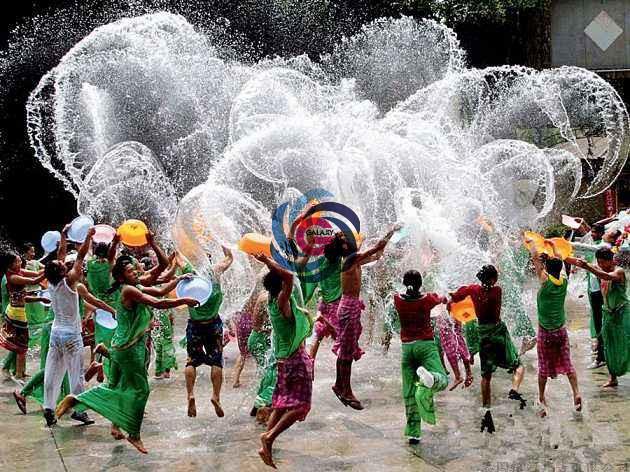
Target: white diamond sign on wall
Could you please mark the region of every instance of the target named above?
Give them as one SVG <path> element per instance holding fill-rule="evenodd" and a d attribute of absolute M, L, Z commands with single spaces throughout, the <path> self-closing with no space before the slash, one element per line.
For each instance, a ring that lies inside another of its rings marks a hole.
<path fill-rule="evenodd" d="M 606 51 L 615 40 L 622 34 L 623 30 L 610 16 L 604 9 L 598 14 L 585 29 L 584 32 L 602 51 Z"/>

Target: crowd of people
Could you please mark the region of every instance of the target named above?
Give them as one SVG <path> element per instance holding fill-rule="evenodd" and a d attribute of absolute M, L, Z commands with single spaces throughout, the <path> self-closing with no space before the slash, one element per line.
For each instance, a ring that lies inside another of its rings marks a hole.
<path fill-rule="evenodd" d="M 143 251 L 124 246 L 116 235 L 111 243 L 93 242 L 94 229 L 70 252 L 66 225 L 56 251 L 37 262 L 34 245 L 27 245 L 22 256 L 10 251 L 1 257 L 3 323 L 0 332 L 0 346 L 9 351 L 2 364 L 3 373 L 23 383 L 13 394 L 18 409 L 26 414 L 28 398 L 41 403 L 46 424 L 51 428 L 64 413 L 85 425 L 95 423 L 86 412 L 90 409 L 110 421 L 113 440 L 127 439 L 139 452 L 148 453 L 140 436 L 150 390 L 148 366 L 153 352 L 156 378 L 168 378 L 176 367 L 173 308 L 187 306 L 188 320 L 183 341 L 188 355 L 184 369 L 188 416 L 196 417 L 195 384 L 199 366 L 211 367 L 212 403 L 217 417 L 225 416 L 220 397 L 223 380 L 223 347 L 235 337 L 239 348 L 233 386 L 238 388 L 245 359 L 252 355 L 260 375 L 251 413 L 268 428 L 260 437 L 260 458 L 274 468 L 273 445 L 278 436 L 298 421 L 304 421 L 311 408 L 314 364 L 322 341 L 331 337 L 337 375 L 331 390 L 343 406 L 359 411 L 365 407 L 352 388 L 352 367 L 364 354 L 359 342 L 362 334 L 362 267 L 381 258 L 398 225 L 365 250 L 354 235 L 338 231 L 325 246 L 316 283 L 304 276 L 310 258 L 296 249 L 293 230 L 311 216 L 309 206 L 296 219 L 288 236 L 294 257 L 290 268 L 263 254 L 251 254 L 250 262 L 258 274 L 252 291 L 241 309 L 225 325 L 220 313 L 224 296 L 220 279 L 234 261 L 230 249 L 223 247 L 224 257 L 208 269 L 212 290 L 205 302 L 172 295 L 180 281 L 197 276 L 197 271 L 179 253 L 166 254 L 149 231 Z M 499 284 L 505 265 L 483 265 L 477 274 L 477 282 L 443 294 L 423 291 L 423 274 L 411 268 L 402 275 L 403 291 L 388 293 L 398 322 L 401 345 L 402 396 L 406 415 L 404 434 L 411 445 L 421 442 L 421 423 L 436 424 L 435 394 L 448 388 L 469 387 L 474 383 L 472 366 L 478 354 L 481 374 L 481 432 L 496 432 L 491 406 L 491 380 L 498 368 L 512 374 L 512 385 L 506 397 L 525 409 L 527 401 L 520 392 L 525 372 L 520 358 L 528 350 L 537 347 L 538 385 L 537 414 L 547 416 L 546 380 L 565 374 L 570 384 L 575 412 L 583 408 L 576 370 L 572 363 L 565 311 L 568 279 L 578 268 L 587 272 L 593 361 L 589 368 L 607 368 L 610 376 L 603 388 L 616 388 L 619 378 L 630 370 L 630 308 L 624 264 L 629 232 L 611 217 L 590 227 L 584 222 L 567 236 L 575 252 L 567 256 L 551 241 L 551 251 L 542 252 L 532 239 L 522 240 L 538 283 L 536 309 L 537 333 L 526 310 L 511 310 L 520 293 Z M 432 311 L 443 304 L 447 311 L 467 299 L 473 303 L 475 319 L 464 324 L 452 317 L 432 317 Z M 26 352 L 40 345 L 40 369 L 26 381 Z M 100 325 L 95 313 L 108 314 L 117 322 L 110 331 Z M 83 364 L 84 346 L 90 346 L 91 360 L 86 369 Z M 315 315 L 310 308 L 316 294 L 320 296 Z M 516 349 L 513 337 L 523 338 L 520 350 Z"/>

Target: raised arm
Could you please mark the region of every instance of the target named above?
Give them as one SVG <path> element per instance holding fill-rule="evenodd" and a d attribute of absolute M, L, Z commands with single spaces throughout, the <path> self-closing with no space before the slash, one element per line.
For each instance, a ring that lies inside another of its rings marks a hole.
<path fill-rule="evenodd" d="M 157 280 L 161 283 L 168 282 L 172 280 L 178 267 L 178 266 L 175 260 L 175 252 L 169 258 L 170 264 L 166 271 L 162 272 Z"/>
<path fill-rule="evenodd" d="M 62 229 L 60 243 L 59 241 L 57 252 L 57 260 L 64 262 L 67 254 L 67 233 L 71 225 L 68 224 Z"/>
<path fill-rule="evenodd" d="M 219 277 L 230 267 L 233 262 L 233 255 L 230 249 L 225 246 L 222 246 L 223 253 L 224 255 L 224 259 L 218 263 L 213 266 L 213 270 L 215 277 Z"/>
<path fill-rule="evenodd" d="M 144 286 L 149 286 L 154 285 L 160 275 L 169 265 L 169 260 L 164 252 L 155 239 L 153 232 L 148 232 L 146 235 L 147 240 L 157 256 L 158 264 L 150 270 L 144 273 L 139 279 L 140 284 Z"/>
<path fill-rule="evenodd" d="M 120 240 L 120 234 L 116 233 L 110 245 L 107 258 L 109 263 L 110 267 L 112 267 L 115 261 L 116 255 Z"/>
<path fill-rule="evenodd" d="M 396 224 L 392 227 L 388 233 L 371 248 L 363 252 L 357 254 L 354 258 L 353 263 L 358 264 L 365 264 L 373 261 L 378 259 L 383 253 L 384 249 L 391 238 L 395 232 L 401 229 L 401 225 Z"/>
<path fill-rule="evenodd" d="M 295 240 L 295 232 L 301 223 L 313 214 L 313 208 L 317 203 L 311 200 L 305 207 L 301 213 L 296 218 L 292 224 L 287 238 L 291 247 L 291 251 L 294 255 L 296 269 L 300 269 L 304 268 L 310 259 L 310 255 L 298 256 L 298 249 Z M 307 234 L 306 236 L 309 243 L 312 244 L 314 237 Z"/>
<path fill-rule="evenodd" d="M 74 263 L 72 268 L 67 275 L 68 281 L 71 287 L 82 278 L 84 261 L 87 254 L 91 245 L 93 234 L 94 236 L 95 230 L 92 226 L 88 231 L 87 235 L 84 241 L 78 250 L 77 257 Z"/>
<path fill-rule="evenodd" d="M 528 245 L 529 243 L 531 257 L 537 277 L 541 283 L 547 280 L 548 276 L 544 267 L 539 253 L 534 242 L 531 238 L 526 238 L 525 241 Z M 554 247 L 554 253 L 555 251 L 555 244 Z"/>
<path fill-rule="evenodd" d="M 192 274 L 185 274 L 172 279 L 168 283 L 163 284 L 159 287 L 154 286 L 150 287 L 141 287 L 141 291 L 146 294 L 152 296 L 157 297 L 161 297 L 165 296 L 173 290 L 181 280 L 187 279 L 192 277 Z"/>
<path fill-rule="evenodd" d="M 184 305 L 191 307 L 197 306 L 199 303 L 195 300 L 191 298 L 159 299 L 144 293 L 140 290 L 138 288 L 126 285 L 121 293 L 121 298 L 126 304 L 133 303 L 146 305 L 156 309 L 169 309 Z"/>
<path fill-rule="evenodd" d="M 79 295 L 83 300 L 97 308 L 107 311 L 114 315 L 116 314 L 115 309 L 106 303 L 102 301 L 93 295 L 82 283 L 78 283 L 76 286 L 77 291 Z"/>
<path fill-rule="evenodd" d="M 285 269 L 268 257 L 262 254 L 258 254 L 253 257 L 266 264 L 270 271 L 276 272 L 282 279 L 282 288 L 278 296 L 278 305 L 282 313 L 285 318 L 291 318 L 293 315 L 290 304 L 290 298 L 293 287 L 293 273 Z"/>

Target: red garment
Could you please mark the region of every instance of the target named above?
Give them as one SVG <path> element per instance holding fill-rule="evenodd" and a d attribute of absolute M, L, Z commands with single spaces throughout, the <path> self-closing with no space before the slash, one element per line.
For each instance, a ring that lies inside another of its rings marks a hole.
<path fill-rule="evenodd" d="M 501 288 L 495 285 L 489 289 L 484 288 L 478 284 L 472 284 L 472 285 L 461 287 L 452 295 L 452 302 L 458 302 L 469 296 L 473 301 L 477 318 L 479 324 L 495 324 L 500 321 L 500 317 L 502 294 Z"/>
<path fill-rule="evenodd" d="M 548 378 L 555 378 L 561 374 L 567 375 L 575 372 L 571 359 L 569 339 L 566 327 L 555 330 L 546 330 L 539 326 L 537 338 L 538 367 L 539 377 Z"/>
<path fill-rule="evenodd" d="M 433 340 L 434 336 L 430 318 L 430 311 L 441 302 L 441 297 L 435 293 L 428 293 L 418 299 L 405 299 L 399 294 L 394 295 L 394 304 L 399 316 L 401 326 L 401 330 L 400 334 L 402 342 L 411 342 L 419 340 Z"/>

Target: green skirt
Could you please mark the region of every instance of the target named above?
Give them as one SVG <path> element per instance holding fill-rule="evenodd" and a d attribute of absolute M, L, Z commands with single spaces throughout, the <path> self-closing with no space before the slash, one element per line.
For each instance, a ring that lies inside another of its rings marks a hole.
<path fill-rule="evenodd" d="M 43 346 L 41 338 L 44 325 L 48 323 L 48 313 L 45 307 L 41 303 L 38 302 L 34 303 L 26 303 L 25 308 L 29 329 L 29 348 L 35 347 L 41 344 Z"/>
<path fill-rule="evenodd" d="M 611 375 L 616 376 L 621 376 L 627 373 L 630 369 L 630 305 L 625 304 L 613 311 L 608 310 L 604 305 L 603 310 L 603 316 L 601 333 L 604 344 L 605 357 L 608 369 Z"/>
<path fill-rule="evenodd" d="M 496 324 L 478 324 L 481 367 L 482 376 L 495 372 L 497 368 L 507 369 L 509 372 L 513 372 L 520 364 L 519 356 L 504 322 L 501 321 Z"/>
<path fill-rule="evenodd" d="M 160 375 L 168 370 L 177 369 L 176 353 L 173 338 L 173 327 L 169 316 L 169 312 L 165 310 L 156 310 L 156 318 L 159 320 L 160 326 L 154 329 L 152 333 L 152 340 L 155 352 L 155 374 Z"/>
<path fill-rule="evenodd" d="M 478 323 L 475 319 L 463 325 L 463 332 L 471 357 L 479 353 L 480 347 L 480 343 Z"/>
<path fill-rule="evenodd" d="M 100 385 L 84 392 L 76 397 L 78 402 L 77 409 L 82 410 L 89 408 L 100 414 L 125 431 L 133 438 L 139 437 L 145 409 L 150 391 L 147 375 L 146 362 L 148 357 L 147 342 L 147 334 L 140 339 L 140 340 L 130 347 L 124 350 L 110 350 L 110 374 L 107 385 Z"/>

